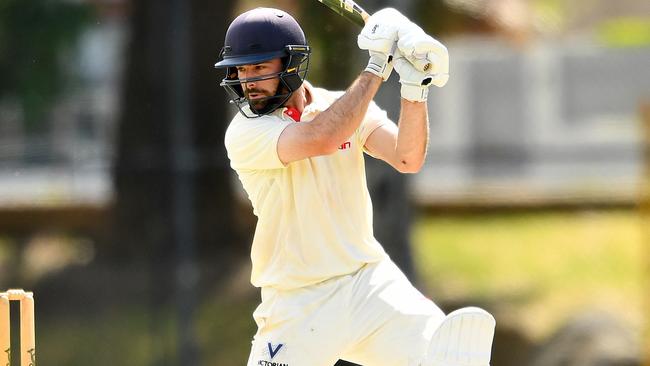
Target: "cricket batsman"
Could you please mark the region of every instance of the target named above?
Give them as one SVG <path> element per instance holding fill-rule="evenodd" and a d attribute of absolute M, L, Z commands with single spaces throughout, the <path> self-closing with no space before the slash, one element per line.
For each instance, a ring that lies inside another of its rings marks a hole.
<path fill-rule="evenodd" d="M 366 181 L 363 153 L 384 161 L 402 173 L 416 173 L 421 169 L 426 155 L 428 139 L 427 97 L 430 86 L 443 87 L 448 79 L 448 53 L 445 47 L 395 9 L 383 9 L 371 16 L 357 39 L 359 48 L 369 53 L 369 62 L 345 92 L 327 90 L 313 86 L 305 80 L 311 51 L 301 28 L 294 18 L 284 11 L 268 8 L 256 8 L 240 15 L 229 25 L 216 68 L 225 68 L 227 74 L 221 83 L 241 112 L 234 117 L 226 131 L 225 143 L 232 168 L 236 171 L 258 218 L 251 251 L 252 268 L 251 283 L 261 289 L 261 302 L 253 314 L 258 328 L 253 340 L 248 366 L 332 366 L 339 358 L 367 366 L 489 366 L 495 320 L 488 312 L 476 307 L 463 308 L 446 315 L 431 301 L 414 288 L 373 236 L 372 208 Z M 394 69 L 399 75 L 401 90 L 401 109 L 397 125 L 372 100 Z"/>

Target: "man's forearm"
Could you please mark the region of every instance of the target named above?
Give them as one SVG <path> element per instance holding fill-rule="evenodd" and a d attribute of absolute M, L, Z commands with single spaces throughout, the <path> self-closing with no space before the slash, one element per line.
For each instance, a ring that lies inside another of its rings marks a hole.
<path fill-rule="evenodd" d="M 369 105 L 377 92 L 382 82 L 382 79 L 368 72 L 362 72 L 360 76 L 356 79 L 346 91 L 344 95 L 334 102 L 329 108 L 318 115 L 312 122 L 316 132 L 327 138 L 327 140 L 337 147 L 354 133 L 354 131 L 358 128 L 366 113 Z"/>
<path fill-rule="evenodd" d="M 417 172 L 423 164 L 426 156 L 429 134 L 427 104 L 419 102 L 411 102 L 402 98 L 401 103 L 401 107 L 396 148 L 396 154 L 401 164 L 406 171 Z"/>

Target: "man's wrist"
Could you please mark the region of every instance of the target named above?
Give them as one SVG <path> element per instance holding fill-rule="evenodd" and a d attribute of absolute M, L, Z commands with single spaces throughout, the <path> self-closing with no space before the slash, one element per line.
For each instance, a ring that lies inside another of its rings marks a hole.
<path fill-rule="evenodd" d="M 408 99 L 401 95 L 401 100 L 404 104 L 405 103 L 412 105 L 420 105 L 425 104 L 427 103 L 427 99 L 421 100 L 414 100 Z"/>
<path fill-rule="evenodd" d="M 365 70 L 382 78 L 383 81 L 386 81 L 389 77 L 393 69 L 392 59 L 392 55 L 376 52 L 370 51 L 370 58 Z"/>
<path fill-rule="evenodd" d="M 363 70 L 360 75 L 360 78 L 366 79 L 377 82 L 382 83 L 383 81 L 382 77 L 366 69 L 367 70 Z"/>
<path fill-rule="evenodd" d="M 427 100 L 429 88 L 425 86 L 421 86 L 413 85 L 402 83 L 400 92 L 403 99 L 413 102 L 426 102 Z"/>

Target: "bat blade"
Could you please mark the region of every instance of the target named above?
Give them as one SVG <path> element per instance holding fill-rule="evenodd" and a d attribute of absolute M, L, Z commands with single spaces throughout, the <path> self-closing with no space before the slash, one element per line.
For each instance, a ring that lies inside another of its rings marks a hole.
<path fill-rule="evenodd" d="M 352 22 L 362 27 L 365 25 L 365 21 L 369 16 L 369 14 L 355 2 L 351 0 L 317 0 L 335 12 Z"/>

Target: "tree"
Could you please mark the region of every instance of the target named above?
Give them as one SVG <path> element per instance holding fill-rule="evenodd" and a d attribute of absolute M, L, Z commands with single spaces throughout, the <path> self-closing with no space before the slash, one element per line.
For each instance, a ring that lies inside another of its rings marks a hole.
<path fill-rule="evenodd" d="M 65 74 L 59 59 L 63 50 L 72 46 L 83 27 L 90 19 L 90 7 L 83 5 L 57 1 L 37 0 L 24 1 L 18 0 L 0 0 L 0 99 L 7 97 L 14 98 L 19 106 L 25 121 L 27 133 L 45 129 L 45 115 L 63 90 Z"/>
<path fill-rule="evenodd" d="M 242 250 L 236 249 L 240 238 L 233 213 L 236 207 L 230 183 L 231 173 L 223 144 L 223 138 L 230 116 L 224 93 L 218 84 L 222 75 L 211 67 L 217 59 L 234 1 L 190 1 L 187 23 L 188 29 L 187 61 L 181 73 L 188 95 L 179 97 L 174 93 L 175 82 L 173 60 L 176 52 L 172 41 L 182 30 L 173 28 L 174 7 L 152 0 L 134 2 L 131 19 L 131 33 L 123 94 L 123 107 L 120 120 L 117 145 L 118 152 L 114 167 L 114 179 L 116 192 L 115 215 L 116 240 L 105 256 L 118 261 L 155 256 L 166 257 L 173 253 L 173 188 L 175 174 L 188 174 L 191 179 L 195 219 L 192 226 L 197 236 L 198 254 L 203 258 L 229 263 L 228 257 Z M 182 118 L 189 126 L 190 135 L 179 162 L 173 150 L 175 136 L 174 115 L 180 107 Z M 179 107 L 180 99 L 184 99 L 186 106 Z"/>
<path fill-rule="evenodd" d="M 114 167 L 115 200 L 113 237 L 98 255 L 98 259 L 115 265 L 143 267 L 149 271 L 151 311 L 155 313 L 175 299 L 178 318 L 179 364 L 189 365 L 198 363 L 192 328 L 192 316 L 198 296 L 199 278 L 214 285 L 214 280 L 225 279 L 229 271 L 247 251 L 247 233 L 241 227 L 231 182 L 231 173 L 223 144 L 223 138 L 230 115 L 225 96 L 218 83 L 222 76 L 214 68 L 235 1 L 179 0 L 166 2 L 144 0 L 132 2 L 131 27 L 117 145 L 117 156 Z M 154 364 L 169 364 L 163 349 Z"/>

